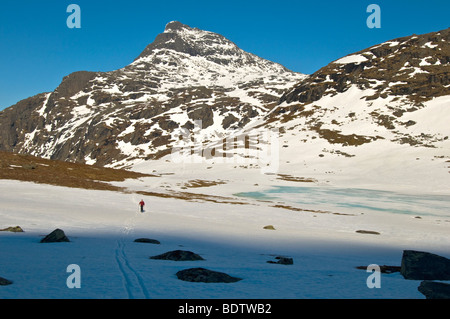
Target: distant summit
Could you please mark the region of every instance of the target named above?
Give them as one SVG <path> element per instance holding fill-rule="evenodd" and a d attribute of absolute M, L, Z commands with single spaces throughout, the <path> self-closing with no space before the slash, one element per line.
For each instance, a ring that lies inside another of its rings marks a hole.
<path fill-rule="evenodd" d="M 190 27 L 179 22 L 174 21 L 167 24 L 164 31 L 128 66 L 112 72 L 76 72 L 66 76 L 54 92 L 40 94 L 22 101 L 0 113 L 0 149 L 49 158 L 92 164 L 115 166 L 127 166 L 138 160 L 157 158 L 169 154 L 179 135 L 195 128 L 196 121 L 202 121 L 201 139 L 212 140 L 248 126 L 262 117 L 277 103 L 284 91 L 305 77 L 305 75 L 289 71 L 285 67 L 242 50 L 222 35 Z"/>
<path fill-rule="evenodd" d="M 194 28 L 176 21 L 172 21 L 166 25 L 164 32 L 158 35 L 154 41 L 145 48 L 135 61 L 141 59 L 157 54 L 165 50 L 172 50 L 179 53 L 184 53 L 193 57 L 202 57 L 217 64 L 224 65 L 232 65 L 235 67 L 250 65 L 261 66 L 261 64 L 267 64 L 268 61 L 260 58 L 250 53 L 244 51 L 231 41 L 219 34 Z M 283 66 L 279 65 L 276 67 L 282 72 L 287 71 Z M 271 65 L 276 65 L 272 61 Z M 266 66 L 261 67 L 266 68 Z"/>
<path fill-rule="evenodd" d="M 177 30 L 188 29 L 193 29 L 187 25 L 184 24 L 178 21 L 171 21 L 166 25 L 165 30 L 164 32 L 177 31 Z"/>

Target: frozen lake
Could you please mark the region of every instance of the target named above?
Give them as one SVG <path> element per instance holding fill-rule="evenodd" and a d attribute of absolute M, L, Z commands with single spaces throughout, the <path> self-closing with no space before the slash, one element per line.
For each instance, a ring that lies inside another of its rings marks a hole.
<path fill-rule="evenodd" d="M 250 192 L 242 192 L 234 195 L 261 200 L 266 200 L 274 202 L 281 202 L 306 209 L 321 210 L 329 210 L 350 213 L 362 213 L 366 211 L 376 211 L 400 214 L 423 216 L 450 217 L 450 196 L 442 195 L 418 194 L 404 194 L 396 192 L 351 188 L 317 187 L 305 187 L 275 186 L 264 191 Z"/>

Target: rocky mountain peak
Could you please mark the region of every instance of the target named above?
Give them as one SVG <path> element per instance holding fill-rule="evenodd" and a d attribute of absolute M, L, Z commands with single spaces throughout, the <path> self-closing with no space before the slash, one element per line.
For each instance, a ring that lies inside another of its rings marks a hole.
<path fill-rule="evenodd" d="M 134 60 L 142 62 L 153 62 L 155 59 L 159 61 L 161 55 L 167 56 L 171 56 L 172 60 L 176 60 L 186 55 L 205 59 L 217 65 L 239 67 L 252 65 L 258 68 L 267 68 L 266 61 L 250 53 L 241 50 L 236 44 L 219 34 L 194 28 L 177 21 L 172 21 L 166 25 L 164 32 L 158 35 L 152 43 L 148 45 L 140 55 Z M 281 72 L 287 71 L 283 66 L 277 65 Z M 270 64 L 275 65 L 275 63 Z"/>
<path fill-rule="evenodd" d="M 150 58 L 154 55 L 163 52 L 167 54 L 168 50 L 192 56 L 201 56 L 212 59 L 215 63 L 225 62 L 214 58 L 213 56 L 221 55 L 230 56 L 242 54 L 236 45 L 221 35 L 211 32 L 201 30 L 197 28 L 192 28 L 189 26 L 177 21 L 172 21 L 166 25 L 164 32 L 158 35 L 153 42 L 146 47 L 136 60 L 143 58 L 150 57 Z"/>
<path fill-rule="evenodd" d="M 260 58 L 239 48 L 232 42 L 219 34 L 190 27 L 174 20 L 167 24 L 163 33 L 159 34 L 145 49 L 133 63 L 121 69 L 109 72 L 75 72 L 65 77 L 56 90 L 22 101 L 0 113 L 0 149 L 46 157 L 99 165 L 128 165 L 129 161 L 156 158 L 168 154 L 181 131 L 195 129 L 195 123 L 202 122 L 203 140 L 210 140 L 234 130 L 241 129 L 260 118 L 277 103 L 284 90 L 303 79 L 305 75 L 290 71 L 279 64 Z"/>
<path fill-rule="evenodd" d="M 193 29 L 189 26 L 182 23 L 178 21 L 172 21 L 167 24 L 166 25 L 164 33 L 165 32 L 176 32 L 185 29 L 191 30 Z"/>

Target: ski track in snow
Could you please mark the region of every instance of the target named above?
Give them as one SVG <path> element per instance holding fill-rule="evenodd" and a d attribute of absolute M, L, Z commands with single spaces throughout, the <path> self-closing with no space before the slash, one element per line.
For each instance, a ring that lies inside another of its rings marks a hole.
<path fill-rule="evenodd" d="M 133 217 L 128 218 L 125 222 L 125 225 L 122 231 L 123 235 L 121 238 L 117 240 L 117 245 L 115 251 L 115 259 L 122 276 L 125 288 L 129 299 L 150 299 L 148 291 L 146 287 L 143 279 L 137 270 L 134 269 L 130 263 L 125 251 L 126 241 L 129 235 L 133 230 L 136 224 L 136 212 Z M 133 198 L 134 201 L 134 195 Z"/>
<path fill-rule="evenodd" d="M 115 252 L 115 258 L 123 278 L 125 288 L 129 299 L 150 299 L 148 291 L 142 278 L 138 272 L 130 265 L 129 260 L 125 252 L 125 244 L 124 239 L 117 240 L 117 246 Z"/>

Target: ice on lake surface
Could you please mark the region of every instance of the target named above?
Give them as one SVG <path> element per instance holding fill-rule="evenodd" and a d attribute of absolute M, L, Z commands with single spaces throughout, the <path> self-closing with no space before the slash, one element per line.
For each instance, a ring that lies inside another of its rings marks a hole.
<path fill-rule="evenodd" d="M 305 209 L 310 209 L 338 211 L 342 211 L 352 213 L 362 213 L 366 211 L 378 211 L 395 213 L 400 214 L 450 217 L 450 196 L 443 195 L 421 194 L 409 194 L 396 192 L 354 188 L 313 187 L 275 186 L 271 188 L 263 191 L 249 192 L 242 192 L 234 195 L 261 200 L 265 200 L 292 205 Z"/>

